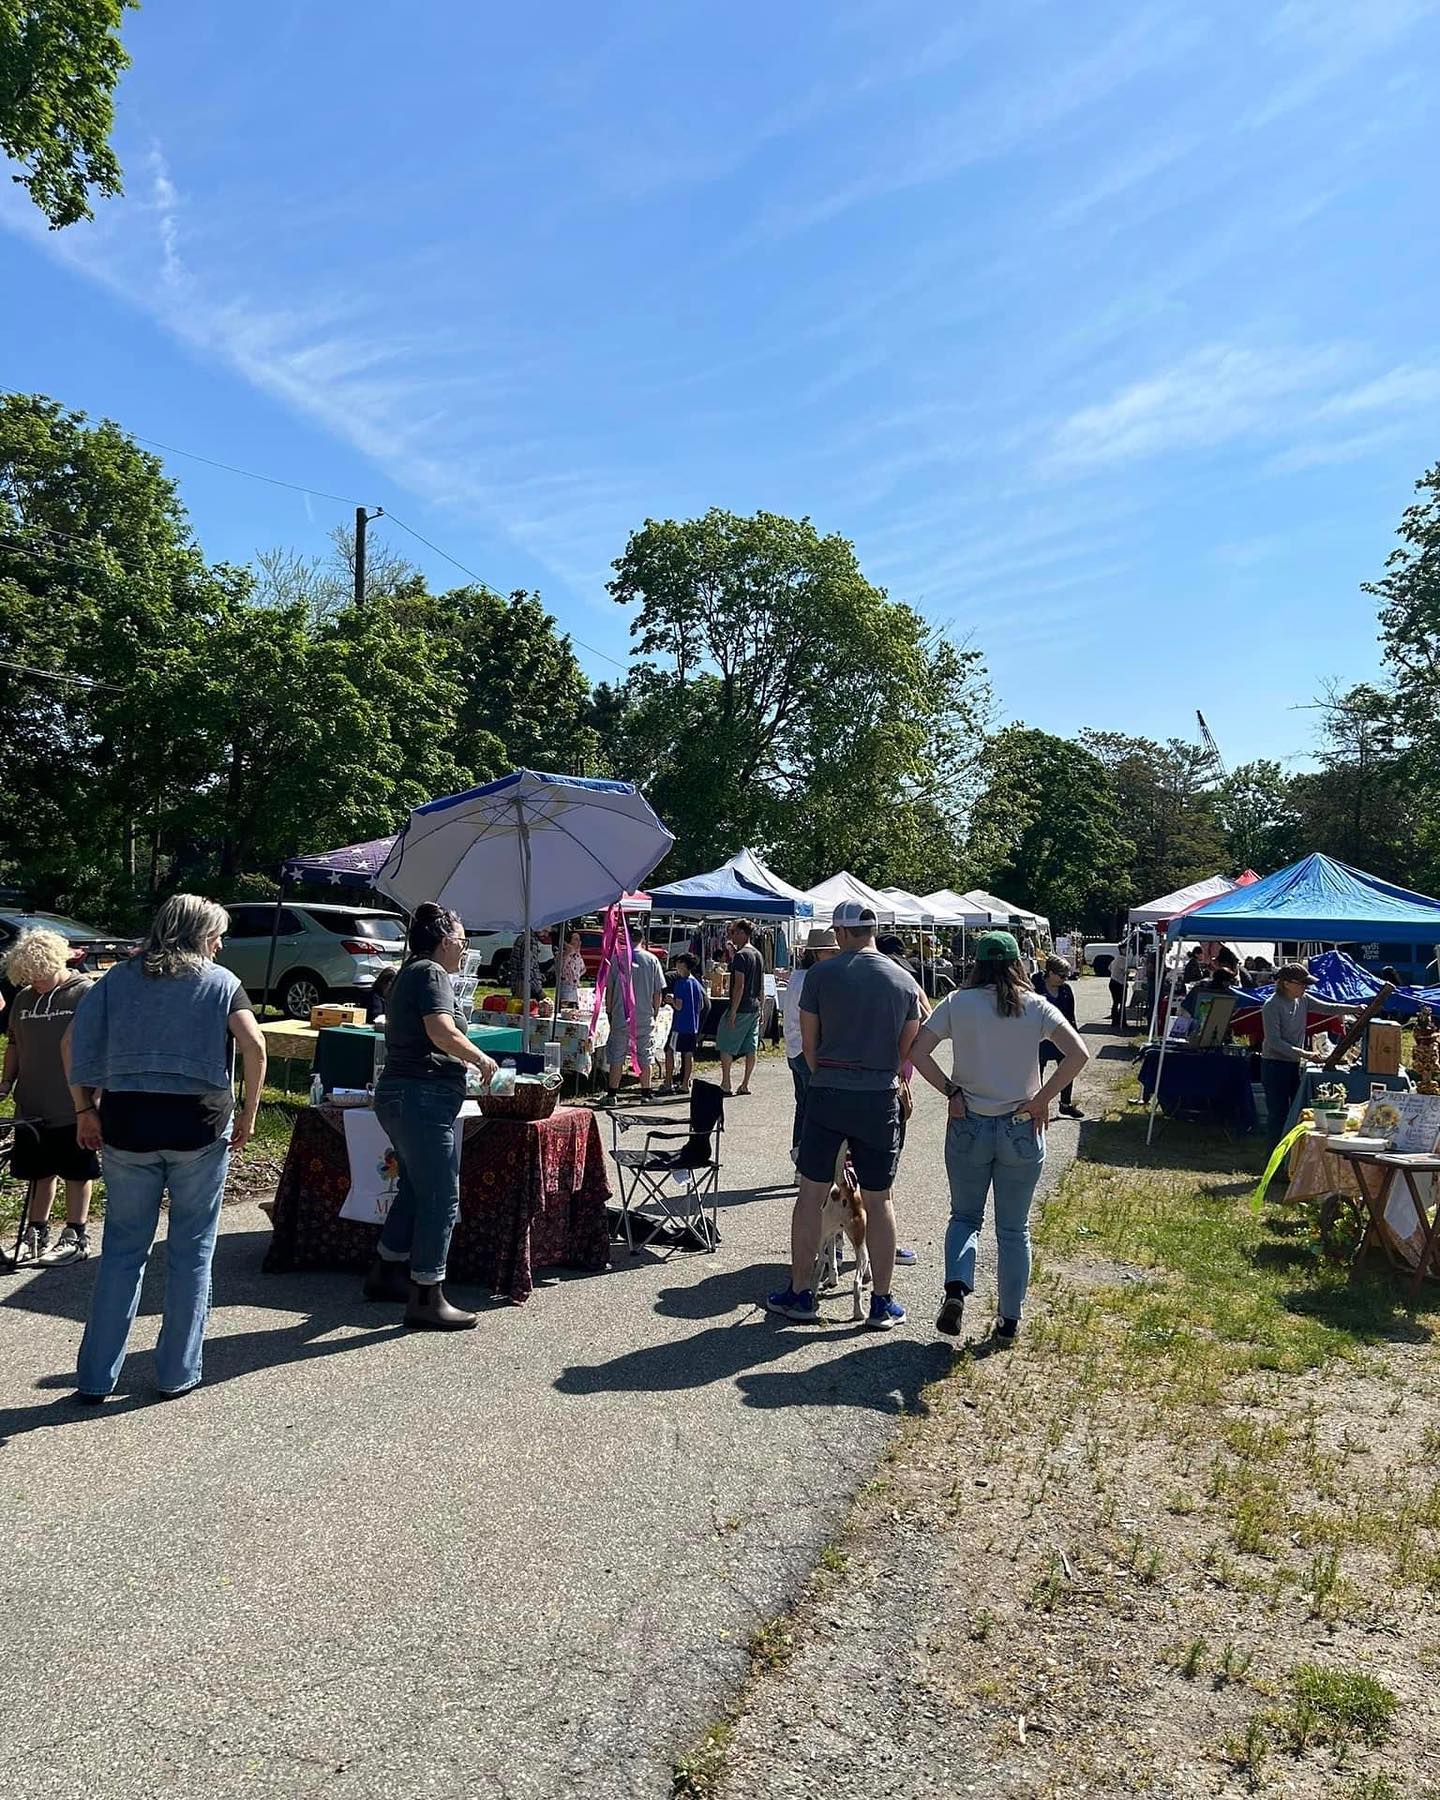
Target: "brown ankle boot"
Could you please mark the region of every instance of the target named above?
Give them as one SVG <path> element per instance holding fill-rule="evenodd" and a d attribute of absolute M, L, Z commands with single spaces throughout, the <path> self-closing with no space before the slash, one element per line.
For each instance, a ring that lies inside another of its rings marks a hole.
<path fill-rule="evenodd" d="M 406 1329 L 459 1330 L 474 1328 L 478 1322 L 478 1315 L 454 1307 L 445 1297 L 442 1284 L 419 1284 L 412 1281 L 409 1288 L 409 1299 L 404 1318 Z"/>
<path fill-rule="evenodd" d="M 408 1270 L 405 1264 L 382 1258 L 376 1255 L 365 1278 L 362 1291 L 366 1300 L 400 1303 L 407 1301 L 410 1289 Z"/>

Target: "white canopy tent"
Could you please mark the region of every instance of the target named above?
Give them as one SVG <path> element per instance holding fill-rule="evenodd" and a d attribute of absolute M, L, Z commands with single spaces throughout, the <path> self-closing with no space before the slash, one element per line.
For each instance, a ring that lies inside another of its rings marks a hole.
<path fill-rule="evenodd" d="M 1049 921 L 1042 915 L 982 890 L 972 890 L 962 897 L 965 901 L 986 914 L 986 923 L 1004 925 L 1013 920 L 1017 920 L 1049 937 L 1050 933 Z"/>
<path fill-rule="evenodd" d="M 959 926 L 969 929 L 980 929 L 990 923 L 989 910 L 979 908 L 964 896 L 946 888 L 921 897 L 921 904 L 930 909 L 930 915 L 938 925 Z"/>
<path fill-rule="evenodd" d="M 846 871 L 842 871 L 806 891 L 805 897 L 813 903 L 816 925 L 831 923 L 836 908 L 844 902 L 855 901 L 874 910 L 878 922 L 894 924 L 895 920 L 895 905 L 883 895 Z"/>
<path fill-rule="evenodd" d="M 1128 919 L 1131 925 L 1162 923 L 1183 914 L 1204 902 L 1233 891 L 1238 884 L 1233 880 L 1221 874 L 1189 884 L 1171 893 L 1129 910 Z"/>
<path fill-rule="evenodd" d="M 879 890 L 880 896 L 892 906 L 895 925 L 910 928 L 933 928 L 938 922 L 934 913 L 920 898 L 902 889 L 892 887 Z"/>

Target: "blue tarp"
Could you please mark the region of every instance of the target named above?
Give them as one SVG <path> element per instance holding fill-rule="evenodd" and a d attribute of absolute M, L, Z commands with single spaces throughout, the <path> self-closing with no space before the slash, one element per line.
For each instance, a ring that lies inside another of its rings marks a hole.
<path fill-rule="evenodd" d="M 1210 902 L 1170 922 L 1167 937 L 1240 941 L 1317 941 L 1321 942 L 1421 940 L 1440 944 L 1440 901 L 1401 888 L 1320 854 L 1315 854 Z"/>
<path fill-rule="evenodd" d="M 676 913 L 697 917 L 725 915 L 809 919 L 814 915 L 813 902 L 771 873 L 749 850 L 742 850 L 719 868 L 710 872 L 649 889 L 655 914 Z"/>
<path fill-rule="evenodd" d="M 1329 951 L 1308 959 L 1308 967 L 1315 980 L 1308 993 L 1313 1009 L 1317 1003 L 1345 1010 L 1360 1010 L 1375 998 L 1384 984 L 1379 978 L 1357 964 L 1343 952 Z M 1440 1014 L 1440 987 L 1428 988 L 1409 986 L 1399 987 L 1386 999 L 1384 1010 L 1387 1015 L 1408 1018 L 1425 1005 Z M 1274 991 L 1273 985 L 1258 990 L 1239 990 L 1237 1012 L 1243 1012 L 1264 1002 Z"/>

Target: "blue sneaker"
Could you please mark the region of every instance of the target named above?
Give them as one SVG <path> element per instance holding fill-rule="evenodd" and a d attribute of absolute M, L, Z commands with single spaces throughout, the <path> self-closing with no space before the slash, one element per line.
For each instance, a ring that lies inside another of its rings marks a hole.
<path fill-rule="evenodd" d="M 898 1246 L 896 1252 L 896 1265 L 914 1265 L 919 1261 L 915 1250 L 907 1246 Z"/>
<path fill-rule="evenodd" d="M 872 1294 L 870 1314 L 867 1322 L 872 1329 L 888 1330 L 906 1321 L 906 1311 L 890 1295 Z"/>
<path fill-rule="evenodd" d="M 797 1292 L 787 1285 L 784 1289 L 771 1293 L 765 1302 L 767 1311 L 799 1322 L 815 1322 L 820 1316 L 811 1290 Z"/>

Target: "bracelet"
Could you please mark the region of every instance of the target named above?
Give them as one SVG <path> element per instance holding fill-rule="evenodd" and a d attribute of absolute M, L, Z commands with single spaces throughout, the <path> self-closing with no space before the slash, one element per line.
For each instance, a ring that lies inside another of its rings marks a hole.
<path fill-rule="evenodd" d="M 85 1113 L 94 1113 L 98 1111 L 98 1108 L 92 1104 L 75 1109 L 78 1116 Z"/>

